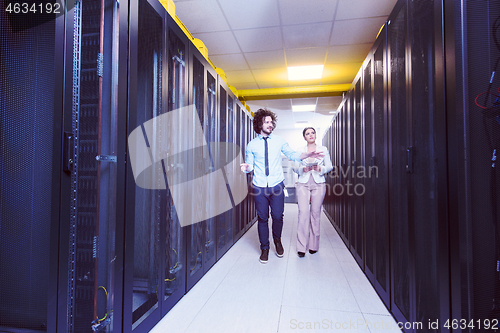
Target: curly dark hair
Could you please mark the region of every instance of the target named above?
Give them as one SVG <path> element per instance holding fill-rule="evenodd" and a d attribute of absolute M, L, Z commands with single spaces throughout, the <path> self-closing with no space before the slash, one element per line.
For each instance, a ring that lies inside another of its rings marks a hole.
<path fill-rule="evenodd" d="M 263 120 L 269 115 L 272 119 L 273 128 L 276 128 L 277 115 L 273 112 L 267 109 L 268 108 L 262 108 L 264 109 L 259 109 L 255 112 L 253 121 L 253 125 L 254 131 L 258 134 L 260 134 L 262 130 L 263 124 Z"/>

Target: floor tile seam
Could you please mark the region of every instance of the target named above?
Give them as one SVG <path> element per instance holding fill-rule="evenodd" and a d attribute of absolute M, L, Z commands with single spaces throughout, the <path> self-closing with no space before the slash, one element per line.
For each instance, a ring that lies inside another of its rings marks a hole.
<path fill-rule="evenodd" d="M 287 307 L 300 309 L 319 310 L 333 311 L 338 312 L 345 313 L 358 314 L 362 314 L 362 312 L 360 311 L 352 311 L 336 309 L 322 307 L 318 307 L 302 306 L 292 305 L 282 304 L 282 308 L 283 306 Z"/>
<path fill-rule="evenodd" d="M 211 297 L 210 295 L 205 301 L 202 306 L 196 314 L 197 315 L 194 315 L 192 319 L 184 331 L 185 333 L 189 332 L 189 328 L 195 321 L 200 314 L 203 309 L 204 309 Z"/>

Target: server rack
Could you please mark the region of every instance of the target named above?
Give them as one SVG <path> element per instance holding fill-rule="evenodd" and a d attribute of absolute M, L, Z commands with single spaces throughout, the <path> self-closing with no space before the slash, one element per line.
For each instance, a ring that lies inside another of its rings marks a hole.
<path fill-rule="evenodd" d="M 171 203 L 166 190 L 162 190 L 160 185 L 155 189 L 150 190 L 142 188 L 136 184 L 130 162 L 127 167 L 127 178 L 125 234 L 126 248 L 124 262 L 124 311 L 123 329 L 126 333 L 151 327 L 161 318 L 163 294 L 166 282 L 164 258 L 167 251 L 163 237 L 165 233 L 164 228 L 169 221 L 167 216 L 171 214 Z M 128 100 L 128 112 L 127 137 L 137 128 L 142 128 L 144 123 L 167 112 L 166 86 L 169 69 L 167 63 L 167 30 L 166 13 L 160 4 L 155 1 L 142 0 L 130 3 L 130 60 Z M 151 176 L 157 185 L 165 181 L 164 173 L 156 168 Z M 155 147 L 155 142 L 147 142 L 148 147 Z M 139 147 L 139 149 L 147 149 L 147 147 Z"/>
<path fill-rule="evenodd" d="M 367 192 L 361 198 L 342 197 L 340 221 L 331 221 L 335 225 L 349 224 L 337 229 L 385 303 L 398 321 L 402 323 L 406 332 L 433 330 L 428 324 L 439 319 L 443 325 L 451 315 L 450 300 L 449 232 L 447 176 L 447 144 L 445 140 L 437 140 L 447 132 L 445 121 L 446 114 L 439 84 L 444 76 L 442 52 L 443 48 L 442 17 L 444 7 L 431 1 L 400 1 L 394 9 L 346 96 L 330 129 L 335 132 L 335 122 L 341 121 L 341 143 L 332 143 L 345 150 L 341 153 L 342 165 L 351 164 L 355 168 L 359 163 L 372 171 L 362 181 L 354 179 L 354 184 L 363 184 Z M 344 185 L 355 177 L 348 174 L 340 179 Z M 444 326 L 440 326 L 439 331 L 449 330 Z"/>
<path fill-rule="evenodd" d="M 151 137 L 145 124 L 151 120 L 193 103 L 198 107 L 198 115 L 207 143 L 221 142 L 220 128 L 226 128 L 221 139 L 246 146 L 251 136 L 251 117 L 231 93 L 223 97 L 229 105 L 220 117 L 219 86 L 228 91 L 214 70 L 199 53 L 159 2 L 146 0 L 131 1 L 91 0 L 68 5 L 60 15 L 42 16 L 22 22 L 7 16 L 4 2 L 0 13 L 2 70 L 2 114 L 8 115 L 1 124 L 2 174 L 0 185 L 1 193 L 15 193 L 16 203 L 10 195 L 1 195 L 1 274 L 0 329 L 57 332 L 128 332 L 149 330 L 180 299 L 251 224 L 256 216 L 249 197 L 226 214 L 225 231 L 229 236 L 217 255 L 215 217 L 183 228 L 179 225 L 178 211 L 204 209 L 200 207 L 175 206 L 175 193 L 167 189 L 168 173 L 174 173 L 173 183 L 183 181 L 182 170 L 190 177 L 196 177 L 197 167 L 185 168 L 197 158 L 192 151 L 172 165 L 166 162 L 157 164 L 149 176 L 154 183 L 166 185 L 148 189 L 137 186 L 132 166 L 130 135 L 137 128 L 144 139 L 131 145 L 151 154 L 171 137 L 183 133 L 158 129 Z M 211 172 L 218 166 L 206 156 L 199 161 L 210 164 Z M 187 117 L 182 112 L 176 119 L 180 124 Z M 233 224 L 240 228 L 233 239 Z M 20 217 L 14 211 L 32 213 Z M 23 284 L 23 289 L 12 286 L 15 282 Z M 9 129 L 21 129 L 15 136 Z M 17 216 L 17 223 L 11 223 L 12 216 Z M 24 172 L 17 173 L 20 164 Z"/>

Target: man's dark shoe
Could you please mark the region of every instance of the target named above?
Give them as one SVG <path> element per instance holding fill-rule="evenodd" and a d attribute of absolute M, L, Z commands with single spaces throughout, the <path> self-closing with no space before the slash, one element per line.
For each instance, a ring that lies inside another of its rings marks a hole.
<path fill-rule="evenodd" d="M 318 251 L 316 250 L 309 250 L 310 255 L 311 254 L 314 254 Z"/>
<path fill-rule="evenodd" d="M 304 252 L 300 252 L 299 250 L 298 255 L 301 259 L 302 258 L 306 255 L 305 254 Z"/>
<path fill-rule="evenodd" d="M 283 257 L 284 253 L 284 249 L 281 243 L 281 240 L 277 238 L 273 240 L 274 241 L 276 249 L 276 253 L 279 258 Z"/>
<path fill-rule="evenodd" d="M 267 263 L 268 261 L 268 259 L 269 249 L 263 249 L 261 255 L 259 259 L 261 263 Z"/>

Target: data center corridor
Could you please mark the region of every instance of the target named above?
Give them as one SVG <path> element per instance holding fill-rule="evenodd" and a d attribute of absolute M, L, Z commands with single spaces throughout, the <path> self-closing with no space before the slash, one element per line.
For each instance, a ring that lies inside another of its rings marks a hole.
<path fill-rule="evenodd" d="M 316 332 L 341 330 L 347 332 L 400 332 L 395 321 L 348 250 L 340 237 L 323 212 L 322 214 L 320 251 L 313 255 L 307 253 L 304 258 L 298 258 L 295 249 L 297 218 L 297 204 L 287 203 L 285 207 L 283 234 L 282 238 L 285 249 L 284 258 L 277 258 L 272 244 L 268 264 L 261 264 L 258 259 L 260 254 L 256 222 L 231 248 L 168 313 L 149 333 L 180 332 Z"/>

